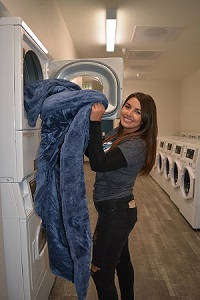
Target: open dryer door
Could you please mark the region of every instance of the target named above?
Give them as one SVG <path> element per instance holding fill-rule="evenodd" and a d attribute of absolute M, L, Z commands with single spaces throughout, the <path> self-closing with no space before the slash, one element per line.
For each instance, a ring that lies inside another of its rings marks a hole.
<path fill-rule="evenodd" d="M 104 115 L 103 119 L 115 119 L 119 117 L 118 114 L 123 98 L 123 58 L 98 58 L 96 59 L 85 59 L 65 61 L 54 61 L 50 62 L 49 69 L 49 78 L 57 78 L 69 80 L 79 85 L 83 89 L 92 89 L 97 90 L 101 92 L 107 97 L 108 101 L 108 107 Z"/>

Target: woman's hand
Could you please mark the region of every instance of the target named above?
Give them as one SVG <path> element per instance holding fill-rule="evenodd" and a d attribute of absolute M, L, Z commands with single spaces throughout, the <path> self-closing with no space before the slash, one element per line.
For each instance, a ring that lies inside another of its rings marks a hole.
<path fill-rule="evenodd" d="M 92 107 L 92 108 L 90 116 L 90 120 L 93 121 L 101 121 L 104 113 L 105 113 L 105 108 L 103 104 L 99 103 L 95 103 Z"/>

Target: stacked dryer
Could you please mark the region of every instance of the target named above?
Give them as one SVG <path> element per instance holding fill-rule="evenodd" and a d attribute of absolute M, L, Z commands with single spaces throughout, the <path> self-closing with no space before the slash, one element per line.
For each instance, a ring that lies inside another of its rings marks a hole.
<path fill-rule="evenodd" d="M 0 18 L 0 39 L 1 43 L 0 52 L 0 88 L 1 92 L 0 129 L 0 141 L 1 145 L 0 150 L 0 195 L 2 210 L 3 231 L 5 260 L 9 300 L 17 300 L 48 299 L 54 278 L 48 267 L 48 256 L 45 232 L 41 226 L 41 222 L 34 211 L 34 199 L 36 166 L 35 162 L 40 138 L 40 124 L 39 119 L 35 128 L 30 128 L 27 122 L 26 115 L 24 110 L 23 89 L 24 83 L 40 79 L 46 78 L 46 66 L 48 59 L 44 51 L 38 43 L 35 37 L 31 36 L 31 32 L 26 25 L 20 18 Z"/>

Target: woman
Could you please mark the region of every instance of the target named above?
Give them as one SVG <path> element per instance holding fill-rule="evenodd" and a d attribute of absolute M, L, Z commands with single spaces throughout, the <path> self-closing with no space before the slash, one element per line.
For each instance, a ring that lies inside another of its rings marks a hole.
<path fill-rule="evenodd" d="M 95 283 L 99 300 L 113 300 L 118 299 L 114 278 L 117 273 L 122 300 L 134 300 L 134 272 L 130 257 L 128 243 L 128 237 L 137 220 L 137 209 L 133 194 L 133 188 L 135 180 L 138 174 L 143 175 L 148 175 L 154 164 L 156 153 L 157 125 L 157 116 L 155 103 L 151 96 L 141 93 L 133 93 L 126 98 L 121 110 L 119 126 L 106 136 L 103 147 L 102 146 L 102 141 L 101 122 L 105 109 L 101 103 L 93 104 L 90 117 L 90 139 L 88 147 L 88 154 L 90 161 L 91 169 L 96 172 L 96 176 L 93 194 L 95 207 L 98 213 L 98 219 L 93 238 L 93 252 L 91 268 L 91 275 Z"/>

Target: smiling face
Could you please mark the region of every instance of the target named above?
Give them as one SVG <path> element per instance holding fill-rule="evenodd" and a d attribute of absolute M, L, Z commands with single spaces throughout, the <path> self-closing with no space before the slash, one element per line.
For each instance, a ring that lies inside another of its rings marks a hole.
<path fill-rule="evenodd" d="M 122 127 L 123 125 L 124 132 L 133 132 L 139 129 L 142 123 L 141 108 L 141 106 L 139 100 L 136 98 L 130 98 L 124 105 L 121 110 L 120 119 Z"/>

